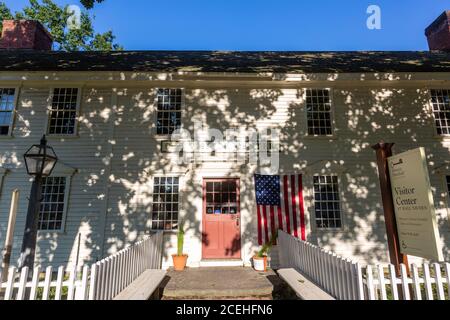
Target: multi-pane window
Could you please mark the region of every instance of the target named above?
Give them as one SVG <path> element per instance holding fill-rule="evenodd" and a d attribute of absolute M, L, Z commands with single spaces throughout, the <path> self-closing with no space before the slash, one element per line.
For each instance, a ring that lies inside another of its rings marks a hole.
<path fill-rule="evenodd" d="M 12 121 L 14 109 L 15 97 L 15 88 L 0 88 L 0 135 L 8 135 L 10 132 Z"/>
<path fill-rule="evenodd" d="M 55 88 L 53 92 L 52 103 L 50 112 L 48 134 L 55 134 L 70 135 L 75 133 L 75 129 L 77 113 L 78 88 Z"/>
<path fill-rule="evenodd" d="M 178 225 L 179 203 L 179 177 L 154 177 L 153 195 L 152 218 L 152 229 L 159 230 L 172 230 L 177 229 Z"/>
<path fill-rule="evenodd" d="M 234 179 L 226 179 L 216 180 L 208 179 L 205 184 L 206 184 L 205 196 L 206 198 L 206 214 L 231 214 L 233 215 L 238 213 L 238 180 Z"/>
<path fill-rule="evenodd" d="M 450 135 L 450 90 L 431 90 L 431 95 L 433 111 L 437 133 L 440 135 Z"/>
<path fill-rule="evenodd" d="M 316 226 L 319 228 L 341 228 L 342 224 L 341 217 L 340 202 L 338 182 L 338 177 L 333 175 L 329 175 L 325 176 L 313 176 L 314 194 L 314 203 Z"/>
<path fill-rule="evenodd" d="M 326 89 L 306 89 L 306 103 L 307 117 L 308 135 L 332 135 L 332 116 L 331 107 L 330 90 Z"/>
<path fill-rule="evenodd" d="M 39 230 L 61 230 L 64 217 L 65 205 L 66 181 L 66 177 L 47 177 L 43 179 L 42 188 L 42 200 L 40 205 L 39 222 Z"/>
<path fill-rule="evenodd" d="M 157 121 L 156 125 L 157 129 L 157 134 L 164 135 L 168 134 L 172 134 L 176 129 L 180 128 L 181 124 L 182 95 L 183 92 L 182 89 L 158 89 L 157 96 Z"/>

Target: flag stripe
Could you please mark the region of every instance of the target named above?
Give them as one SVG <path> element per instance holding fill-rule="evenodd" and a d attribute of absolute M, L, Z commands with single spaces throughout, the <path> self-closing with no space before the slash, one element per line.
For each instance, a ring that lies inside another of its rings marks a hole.
<path fill-rule="evenodd" d="M 293 174 L 291 177 L 291 191 L 292 211 L 293 226 L 294 236 L 297 237 L 298 237 L 297 223 L 296 215 L 297 217 L 296 202 L 296 194 L 295 177 Z"/>
<path fill-rule="evenodd" d="M 261 213 L 261 206 L 259 205 L 257 205 L 257 210 L 258 228 L 258 242 L 261 246 L 262 242 L 262 232 L 261 228 L 262 224 Z"/>
<path fill-rule="evenodd" d="M 265 240 L 267 243 L 269 239 L 268 238 L 268 231 L 267 216 L 268 218 L 267 213 L 266 207 L 264 204 L 263 208 L 263 212 L 264 226 L 265 236 Z"/>
<path fill-rule="evenodd" d="M 286 221 L 286 225 L 287 229 L 286 228 L 287 233 L 291 233 L 289 213 L 289 209 L 288 192 L 288 176 L 284 176 L 283 179 L 284 200 L 284 212 Z"/>
<path fill-rule="evenodd" d="M 272 237 L 273 231 L 274 233 L 276 229 L 275 226 L 275 221 L 274 206 L 270 206 L 270 217 L 271 227 L 270 234 L 271 234 L 270 238 Z"/>
<path fill-rule="evenodd" d="M 306 237 L 305 218 L 304 208 L 303 197 L 303 192 L 302 175 L 298 175 L 298 191 L 299 205 L 300 213 L 301 233 L 301 239 L 304 241 L 306 241 Z"/>
<path fill-rule="evenodd" d="M 283 225 L 282 213 L 281 206 L 277 206 L 278 223 L 277 229 L 279 229 L 284 230 Z"/>

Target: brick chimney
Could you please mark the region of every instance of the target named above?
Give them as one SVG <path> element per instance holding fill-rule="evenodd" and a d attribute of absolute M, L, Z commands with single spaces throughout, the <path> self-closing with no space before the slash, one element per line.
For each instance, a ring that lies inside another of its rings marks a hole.
<path fill-rule="evenodd" d="M 450 51 L 450 10 L 447 10 L 440 15 L 425 31 L 425 34 L 427 37 L 430 51 L 431 50 Z"/>
<path fill-rule="evenodd" d="M 32 20 L 3 20 L 3 26 L 2 35 L 0 39 L 0 49 L 20 49 L 43 50 L 52 50 L 52 38 L 50 34 L 40 22 Z"/>

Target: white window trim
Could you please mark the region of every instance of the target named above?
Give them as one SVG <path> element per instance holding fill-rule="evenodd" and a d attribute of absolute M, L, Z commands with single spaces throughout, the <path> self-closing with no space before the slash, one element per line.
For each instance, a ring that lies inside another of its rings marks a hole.
<path fill-rule="evenodd" d="M 20 87 L 16 86 L 0 86 L 0 89 L 14 89 L 14 98 L 12 114 L 9 126 L 9 130 L 7 135 L 0 135 L 0 139 L 11 138 L 13 137 L 13 133 L 14 127 L 17 111 L 18 99 L 19 95 Z"/>
<path fill-rule="evenodd" d="M 63 164 L 64 168 L 56 168 L 49 177 L 65 177 L 66 179 L 65 191 L 64 200 L 64 209 L 61 224 L 61 228 L 56 230 L 38 230 L 38 234 L 61 234 L 66 232 L 66 224 L 69 206 L 70 204 L 70 199 L 72 180 L 74 174 L 78 172 L 78 170 L 67 166 Z"/>
<path fill-rule="evenodd" d="M 45 132 L 47 138 L 74 138 L 78 137 L 78 131 L 79 124 L 80 110 L 81 100 L 83 92 L 82 91 L 83 87 L 75 85 L 67 85 L 65 86 L 58 86 L 50 87 L 49 96 L 47 103 L 47 119 L 46 123 Z M 74 128 L 74 134 L 51 134 L 49 133 L 51 110 L 52 112 L 52 105 L 54 93 L 55 88 L 74 88 L 78 89 L 77 99 L 76 106 L 76 112 Z"/>
<path fill-rule="evenodd" d="M 450 87 L 442 86 L 430 86 L 425 88 L 427 92 L 427 101 L 426 110 L 425 110 L 430 116 L 431 122 L 432 120 L 433 136 L 434 138 L 442 140 L 450 140 L 450 134 L 438 134 L 437 129 L 433 107 L 432 99 L 431 90 L 450 90 Z"/>
<path fill-rule="evenodd" d="M 180 89 L 181 91 L 181 110 L 180 129 L 184 129 L 183 118 L 184 120 L 186 114 L 185 101 L 185 91 L 186 91 L 184 87 L 178 87 L 168 86 L 166 87 L 158 87 L 154 88 L 154 99 L 153 108 L 154 114 L 153 125 L 152 129 L 153 135 L 158 142 L 165 140 L 169 140 L 171 136 L 171 134 L 158 134 L 157 131 L 157 124 L 158 116 L 157 118 L 158 106 L 158 90 L 163 89 Z"/>
<path fill-rule="evenodd" d="M 334 88 L 330 87 L 309 87 L 302 89 L 303 107 L 304 113 L 303 111 L 305 126 L 305 138 L 318 139 L 335 139 L 336 137 L 335 109 L 334 96 Z M 308 121 L 307 114 L 308 116 L 307 105 L 307 90 L 329 90 L 330 104 L 331 123 L 332 135 L 315 135 L 309 134 Z"/>
<path fill-rule="evenodd" d="M 154 174 L 149 176 L 150 180 L 151 202 L 153 205 L 153 201 L 154 193 L 153 195 L 154 185 L 154 178 L 169 177 L 175 177 L 179 179 L 178 186 L 178 219 L 177 224 L 179 225 L 182 220 L 181 217 L 182 213 L 184 214 L 182 207 L 182 187 L 184 182 L 183 179 L 183 175 L 186 173 L 171 173 L 155 172 Z M 153 229 L 152 227 L 153 217 L 152 219 L 153 213 L 153 207 L 151 207 L 149 221 L 148 231 L 151 232 L 158 231 L 162 231 L 166 234 L 173 234 L 177 233 L 177 229 L 169 230 Z"/>

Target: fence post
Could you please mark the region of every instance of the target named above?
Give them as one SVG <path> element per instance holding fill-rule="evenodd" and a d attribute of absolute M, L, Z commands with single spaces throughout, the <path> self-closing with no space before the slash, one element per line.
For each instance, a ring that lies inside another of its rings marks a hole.
<path fill-rule="evenodd" d="M 384 268 L 382 264 L 378 265 L 378 282 L 380 289 L 381 296 L 381 300 L 387 300 L 386 284 L 385 279 L 384 272 Z"/>
<path fill-rule="evenodd" d="M 36 267 L 38 268 L 34 268 L 33 273 L 31 287 L 29 300 L 35 300 L 37 295 L 37 291 L 39 282 L 40 268 L 41 267 Z"/>
<path fill-rule="evenodd" d="M 24 300 L 25 296 L 26 288 L 26 286 L 28 279 L 29 268 L 27 267 L 23 267 L 21 271 L 19 283 L 19 287 L 18 292 L 16 298 L 16 300 Z"/>
<path fill-rule="evenodd" d="M 426 299 L 429 300 L 433 300 L 433 293 L 432 289 L 430 272 L 428 263 L 424 263 L 423 266 L 424 276 L 424 280 Z"/>
<path fill-rule="evenodd" d="M 401 264 L 400 267 L 401 274 L 402 290 L 404 300 L 410 300 L 410 294 L 408 282 L 408 273 L 405 264 Z"/>
<path fill-rule="evenodd" d="M 67 300 L 74 300 L 75 288 L 75 283 L 77 274 L 77 270 L 75 264 L 72 268 L 72 270 L 70 271 L 68 287 L 68 293 Z"/>
<path fill-rule="evenodd" d="M 87 265 L 83 267 L 82 272 L 81 286 L 79 288 L 76 293 L 76 300 L 87 300 L 88 298 L 88 283 L 89 269 L 89 265 L 88 267 Z"/>
<path fill-rule="evenodd" d="M 373 277 L 372 267 L 369 264 L 366 268 L 366 279 L 367 283 L 368 295 L 369 300 L 374 300 L 376 299 L 375 295 L 375 291 Z"/>
<path fill-rule="evenodd" d="M 399 300 L 398 285 L 397 277 L 397 273 L 394 265 L 393 264 L 389 264 L 389 271 L 390 275 L 391 289 L 394 301 L 395 300 Z"/>
<path fill-rule="evenodd" d="M 55 300 L 61 300 L 61 296 L 64 278 L 64 273 L 65 269 L 64 266 L 60 266 L 58 269 L 56 285 L 55 296 Z"/>
<path fill-rule="evenodd" d="M 46 269 L 45 275 L 44 286 L 43 291 L 42 300 L 48 300 L 49 296 L 50 289 L 52 277 L 52 266 L 48 266 Z"/>
<path fill-rule="evenodd" d="M 358 299 L 361 300 L 365 300 L 364 286 L 363 279 L 362 267 L 360 263 L 358 261 L 355 265 L 356 271 L 357 281 L 357 285 Z"/>
<path fill-rule="evenodd" d="M 94 263 L 91 268 L 90 282 L 89 289 L 89 295 L 88 299 L 91 300 L 95 300 L 96 298 L 96 286 L 98 274 L 98 263 Z"/>
<path fill-rule="evenodd" d="M 416 264 L 412 264 L 412 283 L 415 299 L 416 300 L 422 300 L 421 288 L 419 274 L 418 268 Z"/>
<path fill-rule="evenodd" d="M 450 263 L 445 263 L 444 267 L 445 269 L 446 276 L 447 288 L 449 298 L 450 300 Z"/>
<path fill-rule="evenodd" d="M 434 263 L 433 265 L 435 273 L 435 282 L 436 286 L 437 296 L 439 300 L 445 300 L 445 297 L 443 285 L 441 271 L 440 266 L 438 263 Z"/>
<path fill-rule="evenodd" d="M 5 293 L 4 300 L 11 300 L 12 298 L 13 293 L 14 289 L 14 284 L 16 276 L 16 268 L 14 267 L 10 267 L 8 273 L 8 277 L 6 289 Z"/>

